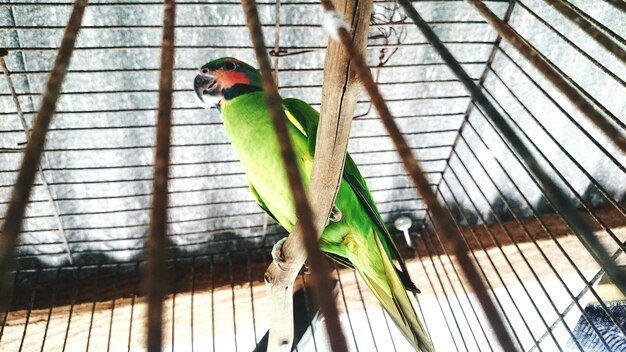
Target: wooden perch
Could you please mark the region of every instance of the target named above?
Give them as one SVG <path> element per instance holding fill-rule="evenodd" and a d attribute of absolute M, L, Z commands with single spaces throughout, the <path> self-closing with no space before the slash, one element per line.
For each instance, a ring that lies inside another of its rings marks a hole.
<path fill-rule="evenodd" d="M 308 195 L 314 215 L 314 223 L 317 229 L 323 229 L 327 224 L 328 218 L 337 193 L 344 164 L 351 124 L 360 89 L 356 76 L 350 68 L 351 64 L 350 56 L 339 43 L 329 41 L 324 68 L 323 94 L 313 169 L 311 177 Z M 274 351 L 284 346 L 291 346 L 293 339 L 293 320 L 287 317 L 293 317 L 293 284 L 306 258 L 306 253 L 303 243 L 304 239 L 300 227 L 297 226 L 283 245 L 282 249 L 286 271 L 281 271 L 276 265 L 270 265 L 265 275 L 266 280 L 269 284 L 269 306 L 271 307 L 269 319 L 270 333 L 268 351 Z M 352 38 L 361 50 L 365 50 L 372 6 L 372 0 L 338 0 L 337 5 L 351 26 Z"/>
<path fill-rule="evenodd" d="M 312 280 L 326 324 L 326 330 L 333 351 L 346 351 L 347 347 L 339 321 L 337 310 L 324 261 L 319 246 L 319 238 L 315 229 L 323 229 L 327 222 L 337 189 L 344 161 L 347 139 L 349 132 L 349 123 L 344 125 L 340 135 L 345 139 L 340 156 L 337 156 L 337 131 L 339 123 L 335 122 L 332 128 L 322 130 L 333 132 L 328 136 L 322 133 L 321 142 L 331 144 L 319 148 L 336 154 L 316 153 L 327 160 L 321 165 L 317 162 L 318 170 L 315 183 L 320 184 L 319 188 L 311 188 L 314 199 L 315 211 L 311 211 L 295 162 L 295 158 L 286 129 L 286 119 L 271 71 L 257 10 L 255 0 L 244 0 L 242 3 L 258 63 L 268 106 L 274 128 L 281 147 L 281 153 L 294 200 L 298 222 L 283 249 L 285 260 L 284 271 L 272 266 L 266 273 L 265 278 L 270 285 L 271 304 L 269 350 L 290 350 L 293 339 L 292 306 L 292 288 L 299 271 L 307 257 L 313 270 Z M 355 23 L 369 22 L 370 12 L 361 17 L 354 16 L 358 7 L 356 1 L 351 13 Z M 347 60 L 344 66 L 340 62 L 328 63 L 338 67 L 345 67 L 348 75 Z M 329 171 L 333 171 L 335 182 L 328 183 Z M 345 106 L 346 101 L 339 104 L 347 110 L 342 116 L 352 117 Z M 329 167 L 331 160 L 336 162 L 335 168 Z M 367 36 L 367 26 L 362 36 Z M 324 201 L 328 204 L 320 204 L 320 199 Z M 346 82 L 340 89 L 345 89 Z M 287 322 L 287 327 L 280 327 Z M 316 198 L 324 194 L 324 198 Z M 338 108 L 335 113 L 340 113 Z"/>

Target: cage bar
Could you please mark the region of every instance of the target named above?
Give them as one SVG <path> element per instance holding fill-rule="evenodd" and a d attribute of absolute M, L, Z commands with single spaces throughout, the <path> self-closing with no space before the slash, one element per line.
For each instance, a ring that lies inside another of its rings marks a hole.
<path fill-rule="evenodd" d="M 524 351 L 618 351 L 626 348 L 624 296 L 580 241 L 568 218 L 584 219 L 606 253 L 606 259 L 623 271 L 626 234 L 625 192 L 626 164 L 623 151 L 567 98 L 469 3 L 484 4 L 507 29 L 515 32 L 591 107 L 623 135 L 625 74 L 622 1 L 424 1 L 410 3 L 467 74 L 460 79 L 395 1 L 376 0 L 363 42 L 365 63 L 413 155 L 453 228 L 501 320 L 494 326 L 508 333 L 513 345 Z M 149 304 L 144 278 L 152 198 L 158 195 L 152 190 L 162 37 L 163 1 L 98 1 L 87 8 L 58 99 L 41 153 L 46 160 L 35 164 L 30 199 L 23 198 L 24 216 L 7 215 L 29 132 L 46 89 L 46 78 L 55 72 L 54 61 L 73 8 L 87 2 L 10 0 L 0 10 L 0 43 L 3 67 L 0 87 L 0 226 L 19 219 L 22 223 L 0 309 L 0 349 L 10 351 L 132 351 L 146 348 Z M 221 56 L 234 56 L 250 63 L 256 58 L 244 28 L 248 24 L 238 1 L 177 1 L 175 61 L 171 67 L 171 130 L 167 216 L 162 224 L 164 247 L 170 254 L 163 267 L 173 280 L 162 280 L 162 322 L 154 325 L 163 333 L 157 347 L 169 351 L 264 351 L 267 345 L 270 313 L 263 276 L 271 262 L 270 246 L 287 234 L 261 211 L 248 193 L 246 177 L 222 129 L 219 114 L 195 107 L 189 81 L 203 62 Z M 398 232 L 397 243 L 407 271 L 422 293 L 410 295 L 417 313 L 437 351 L 495 351 L 502 347 L 458 256 L 447 246 L 444 231 L 434 224 L 433 208 L 414 192 L 412 182 L 369 97 L 364 92 L 355 99 L 355 111 L 348 113 L 350 140 L 347 149 L 360 168 L 385 222 L 394 235 L 393 221 L 402 215 L 413 220 L 411 249 Z M 331 51 L 322 28 L 319 1 L 257 1 L 257 10 L 279 95 L 303 99 L 320 111 L 326 106 L 328 64 Z M 337 264 L 330 274 L 339 325 L 348 351 L 404 351 L 410 348 L 357 273 Z M 314 279 L 300 272 L 294 281 L 294 351 L 327 351 L 329 339 L 315 303 Z M 572 212 L 564 212 L 547 192 L 546 180 L 560 190 Z M 509 138 L 489 111 L 494 109 L 518 139 Z M 487 108 L 464 88 L 474 84 L 492 108 Z M 518 147 L 523 146 L 536 162 L 534 170 Z M 335 70 L 348 77 L 348 63 Z"/>

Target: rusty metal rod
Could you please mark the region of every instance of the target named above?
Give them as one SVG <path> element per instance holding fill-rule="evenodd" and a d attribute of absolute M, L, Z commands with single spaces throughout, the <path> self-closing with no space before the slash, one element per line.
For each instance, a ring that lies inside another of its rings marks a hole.
<path fill-rule="evenodd" d="M 606 250 L 601 244 L 586 220 L 579 216 L 577 210 L 564 193 L 542 168 L 534 156 L 514 131 L 510 124 L 506 121 L 449 51 L 415 9 L 408 0 L 398 0 L 425 36 L 431 43 L 454 73 L 462 82 L 471 94 L 476 103 L 482 107 L 487 115 L 518 155 L 524 161 L 532 175 L 536 178 L 556 211 L 561 215 L 582 243 L 623 294 L 626 292 L 626 273 L 618 267 Z M 473 3 L 475 0 L 467 0 Z"/>
<path fill-rule="evenodd" d="M 484 283 L 481 279 L 475 266 L 468 254 L 469 249 L 461 240 L 460 235 L 452 225 L 453 221 L 449 213 L 444 210 L 439 203 L 422 170 L 416 161 L 394 120 L 377 86 L 374 81 L 365 59 L 353 44 L 349 34 L 345 29 L 339 28 L 338 32 L 340 40 L 353 59 L 353 68 L 360 78 L 392 140 L 406 169 L 419 193 L 421 194 L 431 213 L 436 227 L 442 235 L 449 250 L 455 254 L 482 306 L 494 330 L 503 349 L 507 351 L 515 351 L 516 348 L 504 326 L 500 313 L 491 300 Z M 325 11 L 335 11 L 334 5 L 328 0 L 322 0 Z"/>
<path fill-rule="evenodd" d="M 162 41 L 156 139 L 153 184 L 153 195 L 147 252 L 146 284 L 148 305 L 147 318 L 147 347 L 149 352 L 161 352 L 162 338 L 163 301 L 168 280 L 168 276 L 165 261 L 167 254 L 167 224 L 168 190 L 170 147 L 173 83 L 175 11 L 175 0 L 165 0 Z"/>
<path fill-rule="evenodd" d="M 281 100 L 273 76 L 265 44 L 255 0 L 243 0 L 242 4 L 246 15 L 247 23 L 261 75 L 266 100 L 276 134 L 281 148 L 281 152 L 295 205 L 298 222 L 294 231 L 301 229 L 304 245 L 312 271 L 313 287 L 315 287 L 321 310 L 324 315 L 327 334 L 333 351 L 347 351 L 346 341 L 342 331 L 326 265 L 319 247 L 317 230 L 313 221 L 313 214 L 306 196 L 305 190 L 300 180 L 300 174 L 297 168 L 295 157 L 288 134 L 286 123 L 287 119 L 282 108 Z"/>
<path fill-rule="evenodd" d="M 626 51 L 621 47 L 607 35 L 594 26 L 589 20 L 582 16 L 573 8 L 571 4 L 566 1 L 560 0 L 544 0 L 562 15 L 566 17 L 575 24 L 582 30 L 594 39 L 601 45 L 618 58 L 624 63 L 626 63 Z M 624 1 L 619 2 L 617 1 L 613 4 L 617 6 L 621 5 L 622 9 L 626 6 Z"/>
<path fill-rule="evenodd" d="M 498 33 L 514 47 L 553 84 L 561 92 L 593 123 L 626 155 L 626 135 L 621 131 L 599 111 L 574 87 L 561 75 L 557 72 L 547 59 L 520 35 L 506 23 L 499 18 L 482 2 L 478 0 L 466 0 L 475 7 L 478 11 L 494 28 Z M 620 120 L 612 121 L 624 128 L 624 125 Z"/>
<path fill-rule="evenodd" d="M 29 200 L 35 176 L 37 174 L 42 155 L 48 128 L 56 109 L 56 105 L 75 45 L 77 35 L 81 27 L 83 14 L 88 0 L 77 0 L 74 5 L 63 36 L 62 41 L 45 88 L 28 143 L 27 143 L 19 173 L 12 192 L 11 201 L 6 212 L 5 221 L 0 232 L 0 304 L 6 303 L 7 283 L 7 275 L 10 268 L 14 250 L 22 225 L 25 209 Z"/>
<path fill-rule="evenodd" d="M 605 0 L 615 7 L 624 12 L 626 12 L 626 2 L 625 2 L 622 0 Z"/>

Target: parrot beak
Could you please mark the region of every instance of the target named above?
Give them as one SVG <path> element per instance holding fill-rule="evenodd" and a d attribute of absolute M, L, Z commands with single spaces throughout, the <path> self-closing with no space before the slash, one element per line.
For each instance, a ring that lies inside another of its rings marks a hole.
<path fill-rule="evenodd" d="M 217 105 L 218 105 L 222 98 L 221 88 L 215 79 L 215 77 L 207 73 L 201 73 L 196 76 L 194 80 L 194 89 L 197 97 L 201 106 L 208 109 Z"/>

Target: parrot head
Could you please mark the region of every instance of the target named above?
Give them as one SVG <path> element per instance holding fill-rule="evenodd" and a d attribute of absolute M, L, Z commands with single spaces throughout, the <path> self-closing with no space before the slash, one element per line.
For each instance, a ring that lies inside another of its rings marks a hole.
<path fill-rule="evenodd" d="M 260 74 L 255 68 L 237 59 L 229 57 L 214 60 L 207 63 L 200 68 L 200 73 L 195 77 L 194 84 L 194 89 L 197 97 L 203 107 L 208 108 L 215 107 L 219 108 L 222 100 L 229 100 L 246 93 L 262 90 Z"/>

